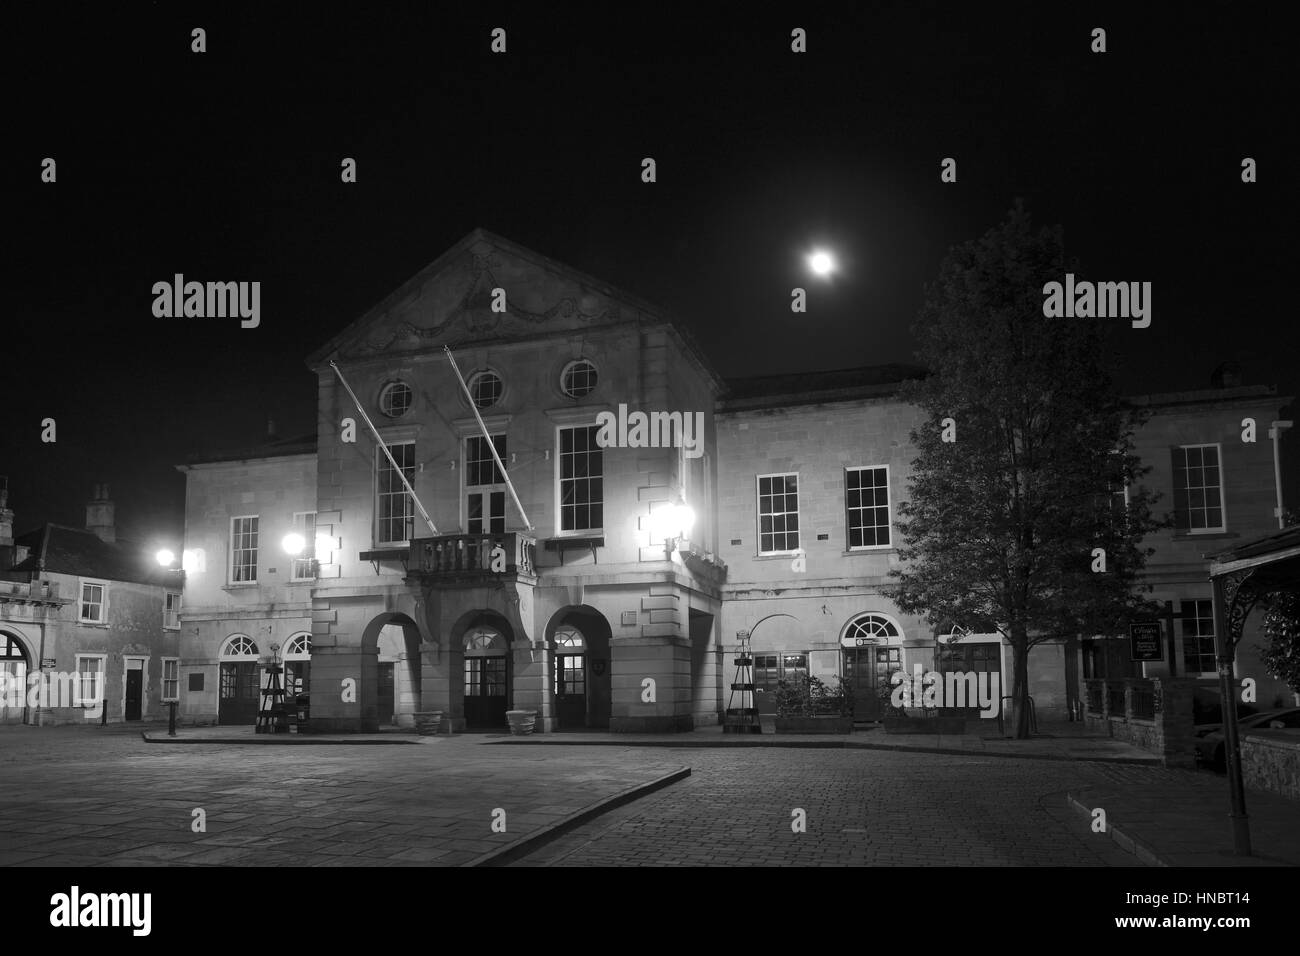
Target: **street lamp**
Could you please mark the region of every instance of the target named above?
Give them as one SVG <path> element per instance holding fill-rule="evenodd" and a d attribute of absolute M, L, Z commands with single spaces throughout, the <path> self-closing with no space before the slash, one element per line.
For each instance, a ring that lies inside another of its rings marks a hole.
<path fill-rule="evenodd" d="M 158 563 L 164 567 L 169 567 L 175 562 L 175 553 L 165 548 L 158 551 L 155 556 Z"/>
<path fill-rule="evenodd" d="M 306 545 L 305 539 L 299 534 L 295 532 L 291 532 L 282 539 L 282 545 L 285 552 L 290 555 L 296 557 L 301 554 Z"/>

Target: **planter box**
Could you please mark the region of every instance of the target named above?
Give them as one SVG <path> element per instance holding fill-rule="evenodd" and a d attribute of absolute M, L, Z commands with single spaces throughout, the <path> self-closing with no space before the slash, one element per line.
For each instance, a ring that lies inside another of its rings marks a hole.
<path fill-rule="evenodd" d="M 895 717 L 893 718 L 884 718 L 882 722 L 886 733 L 897 734 L 959 735 L 966 732 L 966 719 L 958 717 Z"/>
<path fill-rule="evenodd" d="M 440 710 L 430 712 L 417 712 L 413 714 L 416 729 L 419 735 L 426 736 L 437 735 L 441 729 L 443 714 Z"/>
<path fill-rule="evenodd" d="M 853 717 L 829 716 L 799 717 L 775 717 L 775 733 L 849 734 L 853 731 Z"/>
<path fill-rule="evenodd" d="M 536 717 L 536 711 L 514 710 L 505 712 L 512 735 L 527 735 L 533 733 Z"/>

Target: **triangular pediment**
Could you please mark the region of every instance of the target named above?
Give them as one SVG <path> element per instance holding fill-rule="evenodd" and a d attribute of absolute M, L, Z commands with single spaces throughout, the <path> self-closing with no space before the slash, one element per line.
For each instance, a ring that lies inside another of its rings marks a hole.
<path fill-rule="evenodd" d="M 481 229 L 476 229 L 307 359 L 313 368 L 332 360 L 360 360 L 384 354 L 421 352 L 448 346 L 520 339 L 644 319 L 665 320 L 653 306 L 587 275 Z M 493 310 L 496 288 L 505 291 L 505 312 Z"/>

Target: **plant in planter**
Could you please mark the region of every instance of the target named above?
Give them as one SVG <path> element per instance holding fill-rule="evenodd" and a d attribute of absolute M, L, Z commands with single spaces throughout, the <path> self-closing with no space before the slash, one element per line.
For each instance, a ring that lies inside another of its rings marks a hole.
<path fill-rule="evenodd" d="M 776 731 L 791 733 L 848 733 L 852 731 L 851 694 L 846 693 L 844 682 L 840 682 L 833 690 L 817 677 L 810 677 L 804 682 L 794 683 L 783 681 L 778 684 Z"/>

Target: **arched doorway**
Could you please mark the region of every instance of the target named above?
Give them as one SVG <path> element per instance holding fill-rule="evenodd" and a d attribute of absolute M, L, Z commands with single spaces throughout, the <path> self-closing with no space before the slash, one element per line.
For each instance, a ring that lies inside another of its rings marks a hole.
<path fill-rule="evenodd" d="M 412 617 L 399 612 L 386 612 L 371 620 L 362 634 L 360 694 L 363 729 L 372 730 L 395 724 L 412 725 L 412 714 L 420 709 L 422 679 L 419 629 Z"/>
<path fill-rule="evenodd" d="M 902 670 L 902 630 L 891 617 L 874 612 L 860 615 L 850 621 L 841 638 L 841 648 L 843 675 L 851 683 L 854 699 L 854 720 L 859 721 L 877 721 L 884 716 L 893 688 L 891 681 L 894 673 Z"/>
<path fill-rule="evenodd" d="M 611 635 L 608 623 L 600 612 L 587 605 L 563 609 L 552 620 L 550 641 L 554 656 L 552 691 L 555 703 L 556 726 L 558 730 L 608 729 L 612 707 L 611 684 Z"/>
<path fill-rule="evenodd" d="M 499 629 L 487 625 L 471 628 L 463 637 L 464 673 L 464 714 L 467 730 L 500 730 L 506 726 L 510 684 L 509 643 Z"/>
<path fill-rule="evenodd" d="M 555 636 L 555 689 L 557 722 L 560 730 L 586 728 L 587 707 L 586 667 L 587 649 L 585 638 L 576 628 L 565 626 L 557 629 Z"/>
<path fill-rule="evenodd" d="M 3 704 L 0 708 L 0 723 L 11 724 L 28 723 L 30 717 L 27 707 L 27 681 L 30 663 L 26 650 L 21 641 L 11 634 L 0 632 L 0 692 L 3 696 Z"/>
<path fill-rule="evenodd" d="M 258 661 L 260 653 L 257 645 L 247 634 L 233 634 L 227 638 L 220 651 L 218 725 L 255 724 L 260 703 L 260 687 Z"/>
<path fill-rule="evenodd" d="M 285 644 L 282 657 L 284 667 L 286 695 L 290 704 L 298 707 L 301 711 L 307 703 L 310 693 L 311 645 L 310 632 L 300 632 L 290 636 Z"/>

